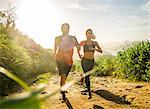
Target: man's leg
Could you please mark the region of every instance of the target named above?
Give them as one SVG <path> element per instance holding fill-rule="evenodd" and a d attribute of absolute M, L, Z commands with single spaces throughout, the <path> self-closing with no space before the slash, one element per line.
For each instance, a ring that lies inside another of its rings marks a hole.
<path fill-rule="evenodd" d="M 66 74 L 61 74 L 61 78 L 60 85 L 62 88 L 65 84 L 66 78 Z"/>
<path fill-rule="evenodd" d="M 61 74 L 61 79 L 60 84 L 61 88 L 65 85 L 66 77 L 66 75 L 65 74 Z M 64 101 L 66 99 L 65 92 L 64 90 L 61 90 L 62 98 Z"/>

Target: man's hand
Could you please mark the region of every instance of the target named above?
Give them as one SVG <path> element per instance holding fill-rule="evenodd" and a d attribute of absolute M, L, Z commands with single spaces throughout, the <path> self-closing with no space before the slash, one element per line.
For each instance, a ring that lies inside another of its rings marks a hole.
<path fill-rule="evenodd" d="M 83 57 L 83 55 L 79 55 L 79 58 L 82 59 Z"/>

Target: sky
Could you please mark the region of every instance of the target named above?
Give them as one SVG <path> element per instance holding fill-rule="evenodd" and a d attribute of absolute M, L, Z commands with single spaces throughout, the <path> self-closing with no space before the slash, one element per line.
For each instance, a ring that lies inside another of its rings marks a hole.
<path fill-rule="evenodd" d="M 86 29 L 91 28 L 96 36 L 96 40 L 100 43 L 120 42 L 129 41 L 150 40 L 150 0 L 0 0 L 0 10 L 5 10 L 9 8 L 9 2 L 11 7 L 16 6 L 16 13 L 17 17 L 16 22 L 16 27 L 23 33 L 28 35 L 41 45 L 46 48 L 53 48 L 55 36 L 61 35 L 61 24 L 66 22 L 70 24 L 70 34 L 76 36 L 79 42 L 86 39 L 85 34 Z"/>

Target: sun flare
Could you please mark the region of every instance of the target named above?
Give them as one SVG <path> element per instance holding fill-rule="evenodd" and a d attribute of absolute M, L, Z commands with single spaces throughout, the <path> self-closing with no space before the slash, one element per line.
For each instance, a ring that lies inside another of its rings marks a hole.
<path fill-rule="evenodd" d="M 36 42 L 41 44 L 48 48 L 48 47 L 52 47 L 53 40 L 56 34 L 59 34 L 60 30 L 59 29 L 60 25 L 63 21 L 62 22 L 62 18 L 61 14 L 58 9 L 60 9 L 53 4 L 48 3 L 40 0 L 34 0 L 28 1 L 30 0 L 24 0 L 21 4 L 17 10 L 17 18 L 18 16 L 17 23 L 17 27 L 24 33 L 32 37 Z M 49 41 L 49 42 L 47 41 L 48 39 Z"/>

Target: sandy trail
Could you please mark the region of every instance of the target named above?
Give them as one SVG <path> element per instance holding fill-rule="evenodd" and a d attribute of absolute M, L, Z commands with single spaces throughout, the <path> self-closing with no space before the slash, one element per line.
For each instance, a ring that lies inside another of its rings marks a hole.
<path fill-rule="evenodd" d="M 110 77 L 91 77 L 91 83 L 92 95 L 92 99 L 87 99 L 88 97 L 87 95 L 83 95 L 79 92 L 82 90 L 84 90 L 84 88 L 83 86 L 79 84 L 75 84 L 68 89 L 68 93 L 66 94 L 67 98 L 66 103 L 62 103 L 60 99 L 60 97 L 61 97 L 59 93 L 47 99 L 42 107 L 44 109 L 150 109 L 150 83 L 140 82 L 130 82 L 126 80 L 123 80 Z M 56 75 L 51 78 L 48 84 L 50 86 L 48 87 L 47 87 L 45 91 L 47 92 L 59 87 L 59 81 L 60 77 Z M 77 74 L 70 74 L 68 78 L 71 79 L 69 80 L 80 76 Z"/>

